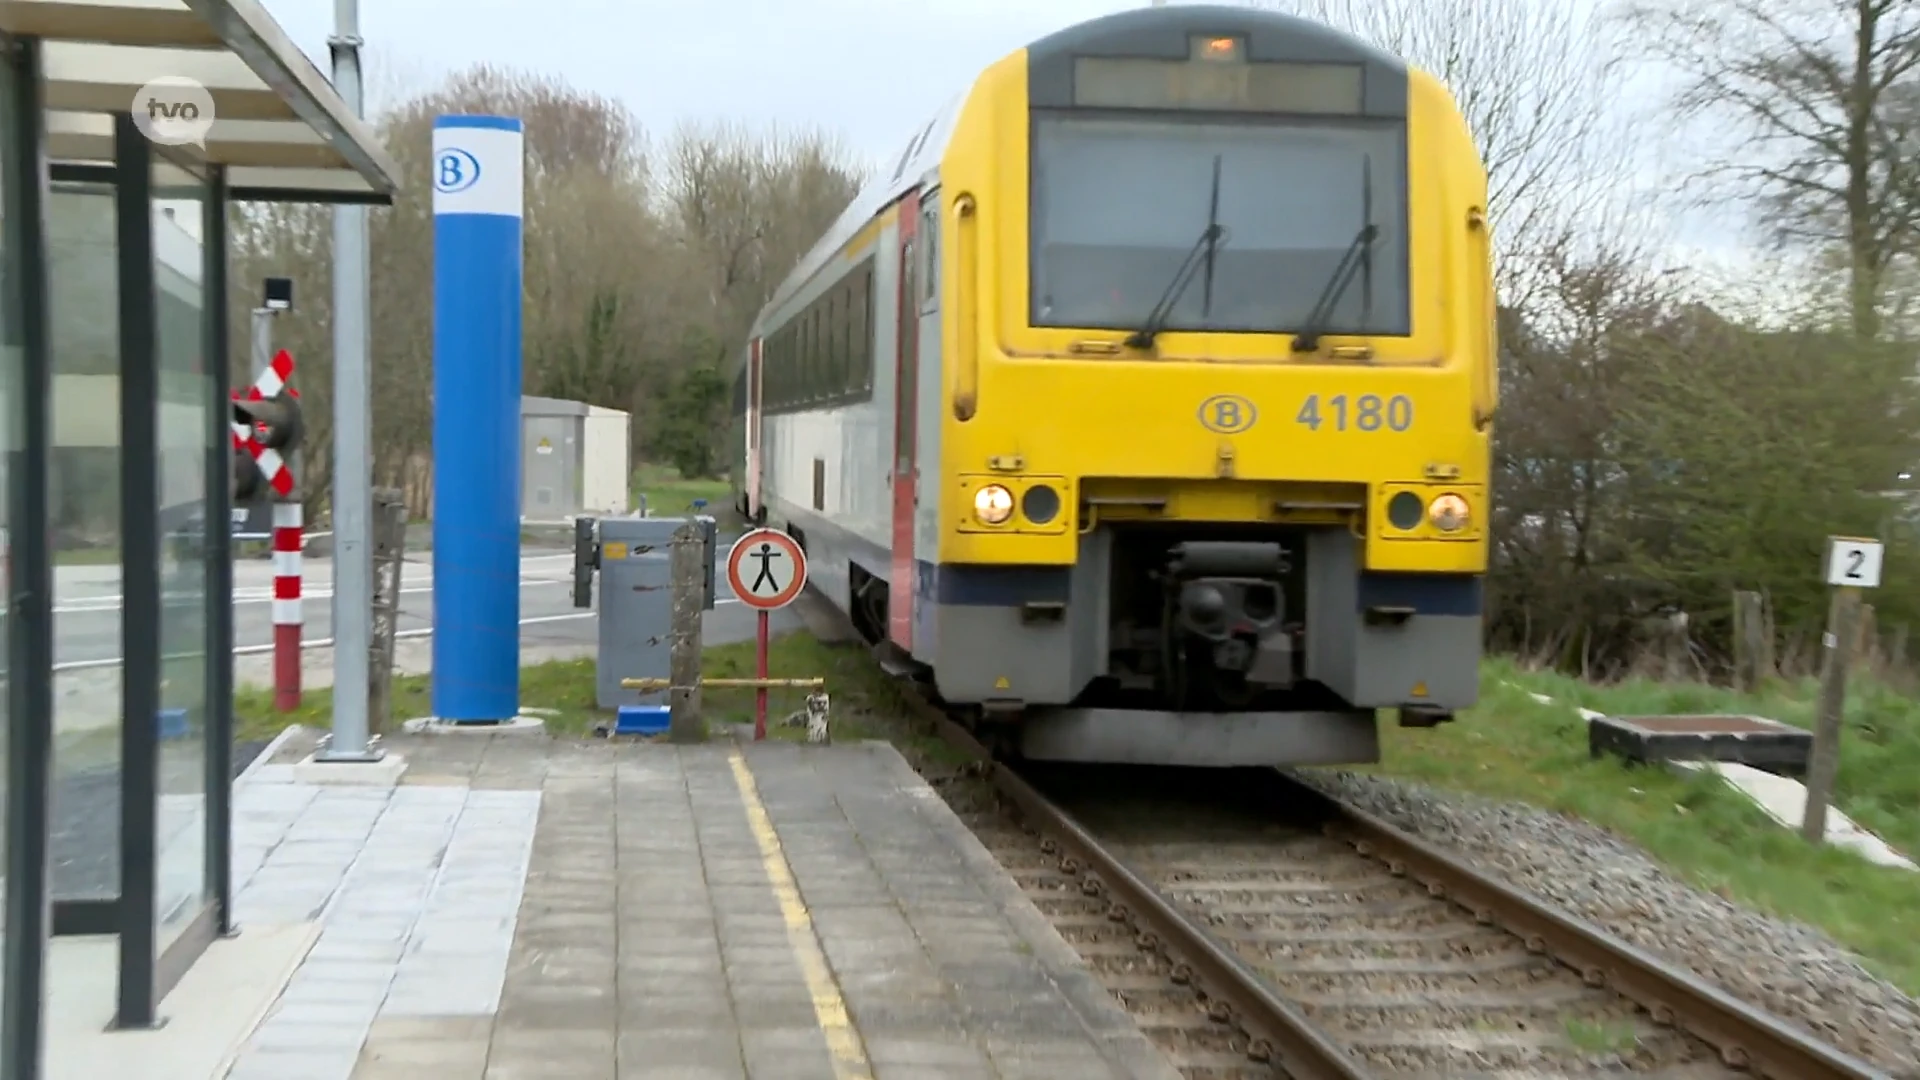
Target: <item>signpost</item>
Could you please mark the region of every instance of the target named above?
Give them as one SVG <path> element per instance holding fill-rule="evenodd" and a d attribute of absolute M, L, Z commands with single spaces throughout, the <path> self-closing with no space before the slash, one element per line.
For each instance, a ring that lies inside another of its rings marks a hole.
<path fill-rule="evenodd" d="M 757 678 L 763 681 L 769 678 L 769 613 L 791 603 L 803 591 L 807 577 L 806 554 L 789 534 L 775 528 L 759 528 L 746 533 L 732 545 L 726 560 L 727 581 L 735 597 L 757 611 Z M 767 691 L 764 684 L 755 688 L 755 741 L 765 739 L 767 711 Z"/>
<path fill-rule="evenodd" d="M 1801 831 L 1804 839 L 1813 843 L 1824 842 L 1826 815 L 1838 769 L 1848 665 L 1859 629 L 1862 590 L 1879 587 L 1885 548 L 1877 539 L 1835 536 L 1828 539 L 1825 561 L 1825 582 L 1834 589 L 1827 629 L 1823 641 L 1825 655 L 1817 719 L 1806 785 L 1806 802 Z"/>

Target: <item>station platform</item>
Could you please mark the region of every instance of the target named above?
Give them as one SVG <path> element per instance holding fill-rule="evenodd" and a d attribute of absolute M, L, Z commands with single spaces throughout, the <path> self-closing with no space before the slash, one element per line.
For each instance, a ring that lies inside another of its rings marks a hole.
<path fill-rule="evenodd" d="M 314 942 L 234 1058 L 227 1080 L 628 1080 L 976 1080 L 1173 1080 L 1179 1076 L 935 792 L 887 745 L 569 743 L 534 737 L 464 735 L 389 739 L 410 765 L 397 787 L 312 786 L 293 779 L 300 746 L 286 746 L 236 788 L 236 913 L 243 927 L 309 924 Z"/>

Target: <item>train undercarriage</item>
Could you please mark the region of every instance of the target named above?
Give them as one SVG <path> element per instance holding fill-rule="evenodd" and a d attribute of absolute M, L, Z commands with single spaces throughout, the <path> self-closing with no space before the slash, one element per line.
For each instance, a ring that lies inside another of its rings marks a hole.
<path fill-rule="evenodd" d="M 1070 635 L 1097 637 L 1102 660 L 1064 701 L 999 700 L 989 693 L 948 705 L 1005 756 L 1112 761 L 1169 761 L 1205 765 L 1367 762 L 1378 759 L 1375 707 L 1358 707 L 1309 673 L 1308 531 L 1256 526 L 1144 523 L 1100 526 L 1110 534 L 1096 549 L 1105 565 L 1103 598 L 1090 597 L 1083 577 L 1065 604 L 1024 604 L 1021 623 L 1065 619 Z M 893 672 L 933 686 L 942 679 L 886 642 L 887 582 L 854 567 L 852 621 Z M 1401 726 L 1426 727 L 1452 719 L 1450 710 L 1396 702 Z M 1095 603 L 1103 616 L 1097 624 L 1055 609 Z M 940 663 L 957 646 L 942 644 Z M 1062 651 L 1085 654 L 1078 641 Z"/>

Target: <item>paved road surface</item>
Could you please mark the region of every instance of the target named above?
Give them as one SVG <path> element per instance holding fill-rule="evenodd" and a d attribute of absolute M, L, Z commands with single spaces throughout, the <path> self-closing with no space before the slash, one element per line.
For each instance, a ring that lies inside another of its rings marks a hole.
<path fill-rule="evenodd" d="M 56 578 L 56 728 L 64 732 L 117 724 L 120 708 L 121 604 L 118 567 L 59 567 Z M 570 596 L 572 552 L 527 547 L 521 561 L 521 656 L 524 663 L 594 655 L 598 643 L 594 612 L 573 608 Z M 246 559 L 235 566 L 235 676 L 237 683 L 266 686 L 272 684 L 271 563 Z M 328 559 L 303 560 L 304 631 L 303 686 L 311 689 L 332 685 L 331 568 Z M 424 555 L 403 569 L 401 636 L 396 653 L 396 669 L 405 674 L 431 673 L 432 557 Z M 756 627 L 755 613 L 733 597 L 720 576 L 716 608 L 703 616 L 703 641 L 710 645 L 752 640 Z M 772 627 L 777 634 L 801 625 L 790 609 L 774 613 Z"/>
<path fill-rule="evenodd" d="M 56 670 L 73 671 L 117 665 L 122 650 L 118 567 L 81 566 L 56 569 Z M 574 608 L 570 596 L 572 552 L 528 547 L 521 555 L 520 599 L 523 646 L 594 645 L 597 633 L 593 612 Z M 272 569 L 266 560 L 242 560 L 235 565 L 235 649 L 243 653 L 268 649 L 272 642 Z M 410 639 L 432 633 L 432 556 L 424 554 L 403 568 L 401 634 Z M 331 642 L 331 560 L 303 559 L 304 640 L 310 643 Z M 703 633 L 708 644 L 751 639 L 754 629 L 753 614 L 732 597 L 721 575 L 716 610 L 707 614 Z"/>

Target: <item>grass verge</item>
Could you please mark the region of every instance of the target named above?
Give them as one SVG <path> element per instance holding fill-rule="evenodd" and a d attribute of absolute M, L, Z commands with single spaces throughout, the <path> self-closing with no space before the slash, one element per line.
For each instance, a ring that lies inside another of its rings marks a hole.
<path fill-rule="evenodd" d="M 827 645 L 802 632 L 774 638 L 769 651 L 769 669 L 774 677 L 824 677 L 833 700 L 833 736 L 837 742 L 879 737 L 891 741 L 930 738 L 929 748 L 946 746 L 929 735 L 904 730 L 897 721 L 899 692 L 860 645 Z M 591 736 L 596 724 L 612 720 L 612 713 L 597 709 L 593 659 L 551 661 L 521 668 L 521 706 L 558 710 L 544 717 L 549 732 L 561 737 Z M 292 723 L 324 728 L 331 722 L 331 690 L 323 689 L 305 691 L 300 708 L 288 713 L 275 712 L 270 688 L 244 685 L 234 695 L 237 737 L 267 740 Z M 702 705 L 710 730 L 721 731 L 729 725 L 754 722 L 753 690 L 705 690 Z M 755 644 L 745 642 L 710 647 L 703 652 L 703 673 L 710 677 L 750 677 L 755 669 Z M 805 726 L 783 726 L 779 721 L 803 707 L 806 694 L 803 690 L 773 690 L 768 693 L 768 737 L 804 741 Z M 431 715 L 430 684 L 428 676 L 402 676 L 395 679 L 393 715 L 399 719 Z"/>
<path fill-rule="evenodd" d="M 522 667 L 520 674 L 520 698 L 522 706 L 557 710 L 557 714 L 543 717 L 556 734 L 586 734 L 599 715 L 595 707 L 594 662 L 590 659 L 560 660 Z M 235 690 L 235 721 L 237 739 L 270 739 L 290 723 L 322 728 L 330 726 L 332 710 L 332 688 L 309 689 L 303 692 L 300 708 L 285 713 L 274 710 L 272 688 L 246 684 Z M 430 679 L 425 675 L 396 676 L 392 689 L 393 715 L 396 724 L 407 719 L 431 715 Z"/>
<path fill-rule="evenodd" d="M 116 547 L 102 547 L 98 548 L 80 548 L 56 550 L 53 554 L 53 564 L 61 566 L 117 566 L 121 561 L 121 551 Z"/>
<path fill-rule="evenodd" d="M 1920 874 L 1874 865 L 1842 849 L 1811 847 L 1767 817 L 1746 798 L 1716 779 L 1589 758 L 1585 722 L 1573 711 L 1576 705 L 1615 715 L 1741 711 L 1809 727 L 1815 706 L 1812 684 L 1779 682 L 1749 698 L 1709 686 L 1638 681 L 1603 687 L 1521 669 L 1505 661 L 1490 661 L 1483 670 L 1481 703 L 1454 724 L 1426 730 L 1382 726 L 1382 763 L 1360 770 L 1565 812 L 1629 838 L 1683 878 L 1750 907 L 1820 927 L 1909 994 L 1920 995 Z M 1850 692 L 1838 801 L 1849 815 L 1910 856 L 1920 851 L 1920 704 L 1865 682 Z M 1555 703 L 1539 704 L 1530 694 L 1547 694 Z"/>
<path fill-rule="evenodd" d="M 670 467 L 643 464 L 635 467 L 632 482 L 637 507 L 644 496 L 646 505 L 655 515 L 671 517 L 685 513 L 690 504 L 697 499 L 707 500 L 707 513 L 717 514 L 729 509 L 728 482 L 724 479 L 687 479 Z"/>

